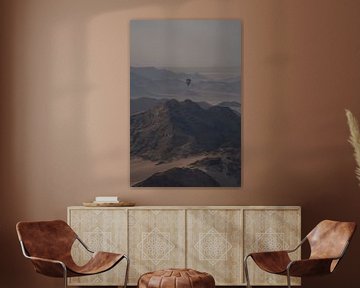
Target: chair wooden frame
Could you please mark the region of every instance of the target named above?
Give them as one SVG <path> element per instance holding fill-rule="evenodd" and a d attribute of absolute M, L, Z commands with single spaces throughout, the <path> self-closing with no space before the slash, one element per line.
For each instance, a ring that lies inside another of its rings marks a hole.
<path fill-rule="evenodd" d="M 299 277 L 319 275 L 332 273 L 344 255 L 348 247 L 356 228 L 356 223 L 352 222 L 342 222 L 327 220 L 321 222 L 305 237 L 301 241 L 294 249 L 278 251 L 274 251 L 251 253 L 244 258 L 244 271 L 247 287 L 251 288 L 248 267 L 248 259 L 251 257 L 260 268 L 265 271 L 270 273 L 287 276 L 287 284 L 288 288 L 291 288 L 291 276 Z M 328 252 L 321 251 L 319 254 L 317 250 L 325 250 L 324 249 L 317 238 L 317 236 L 322 235 L 316 230 L 323 231 L 320 230 L 328 227 L 336 229 L 347 232 L 343 235 L 339 235 L 340 243 L 337 255 L 334 254 L 335 251 Z M 302 246 L 307 241 L 309 242 L 311 250 L 311 256 L 307 259 L 295 260 L 291 261 L 288 254 L 294 252 Z M 279 259 L 281 263 L 277 265 L 274 264 L 276 259 Z M 270 262 L 266 263 L 268 258 L 271 258 Z M 316 237 L 313 235 L 317 233 Z"/>
<path fill-rule="evenodd" d="M 17 223 L 16 228 L 22 252 L 25 258 L 31 260 L 33 264 L 36 271 L 41 274 L 52 277 L 63 277 L 64 281 L 64 287 L 67 288 L 68 286 L 67 281 L 68 277 L 74 277 L 87 276 L 102 273 L 107 271 L 111 269 L 121 262 L 122 258 L 126 260 L 126 266 L 125 277 L 123 287 L 127 288 L 130 260 L 128 256 L 124 254 L 119 254 L 104 252 L 95 252 L 90 249 L 79 237 L 64 221 L 60 220 L 55 220 L 53 221 L 29 222 L 21 222 Z M 51 222 L 55 223 L 56 222 L 67 226 L 72 232 L 74 236 L 73 242 L 77 240 L 92 256 L 89 262 L 97 257 L 99 258 L 103 255 L 110 255 L 116 257 L 114 261 L 109 266 L 102 270 L 95 273 L 89 272 L 83 269 L 87 264 L 77 268 L 81 268 L 77 271 L 67 266 L 66 261 L 62 261 L 58 259 L 53 259 L 34 256 L 31 256 L 27 249 L 24 243 L 22 234 L 19 227 L 21 225 L 43 223 L 51 223 Z M 100 256 L 96 253 L 102 253 Z M 41 270 L 45 267 L 44 271 Z"/>

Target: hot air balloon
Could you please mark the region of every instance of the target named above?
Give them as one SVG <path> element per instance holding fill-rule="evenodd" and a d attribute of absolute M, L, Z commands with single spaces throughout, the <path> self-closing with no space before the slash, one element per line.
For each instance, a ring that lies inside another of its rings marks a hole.
<path fill-rule="evenodd" d="M 191 83 L 191 79 L 189 77 L 187 80 L 186 78 L 186 83 L 188 87 L 189 87 Z"/>

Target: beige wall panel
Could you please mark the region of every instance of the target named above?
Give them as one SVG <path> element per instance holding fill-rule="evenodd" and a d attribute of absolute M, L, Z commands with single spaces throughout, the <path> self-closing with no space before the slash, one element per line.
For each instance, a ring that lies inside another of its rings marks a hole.
<path fill-rule="evenodd" d="M 242 210 L 187 210 L 187 267 L 201 271 L 205 271 L 213 275 L 217 285 L 236 285 L 242 283 L 242 260 L 243 256 L 242 249 Z"/>
<path fill-rule="evenodd" d="M 127 217 L 125 209 L 69 209 L 68 220 L 70 225 L 89 248 L 94 251 L 103 251 L 121 253 L 127 253 Z M 126 262 L 122 261 L 115 267 L 107 272 L 91 276 L 69 278 L 69 285 L 119 285 L 123 283 L 124 279 Z M 84 264 L 89 258 L 89 254 L 77 241 L 73 247 L 72 252 L 74 259 L 77 263 Z"/>
<path fill-rule="evenodd" d="M 244 249 L 245 255 L 252 252 L 271 251 L 289 249 L 295 248 L 301 242 L 300 219 L 301 215 L 300 209 L 287 210 L 260 209 L 262 210 L 244 210 Z M 249 271 L 250 281 L 252 285 L 286 285 L 286 277 L 267 273 L 259 269 L 250 258 L 249 261 Z M 291 255 L 291 259 L 300 259 L 301 253 L 300 249 Z M 292 278 L 292 284 L 300 284 L 300 280 L 297 278 Z"/>
<path fill-rule="evenodd" d="M 167 268 L 181 268 L 185 267 L 185 210 L 151 210 L 145 209 L 143 210 L 129 210 L 129 256 L 131 260 L 131 266 L 129 278 L 130 284 L 136 284 L 140 275 L 146 272 Z"/>

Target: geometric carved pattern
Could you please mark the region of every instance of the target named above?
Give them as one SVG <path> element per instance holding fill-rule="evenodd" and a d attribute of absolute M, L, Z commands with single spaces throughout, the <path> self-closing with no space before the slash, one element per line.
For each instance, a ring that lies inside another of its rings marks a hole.
<path fill-rule="evenodd" d="M 99 227 L 96 227 L 93 231 L 89 232 L 85 232 L 84 235 L 83 239 L 84 243 L 93 249 L 93 251 L 111 251 L 111 248 L 115 246 L 114 245 L 111 241 L 111 231 L 106 231 L 108 232 L 101 231 Z"/>
<path fill-rule="evenodd" d="M 227 242 L 227 233 L 219 233 L 216 229 L 212 228 L 206 233 L 200 233 L 200 238 L 198 242 L 193 246 L 199 253 L 199 259 L 208 261 L 211 265 L 215 265 L 218 261 L 223 260 L 227 260 L 227 255 L 228 251 L 233 247 L 228 240 Z"/>
<path fill-rule="evenodd" d="M 253 245 L 253 251 L 277 251 L 287 249 L 284 247 L 289 247 L 289 245 L 285 242 L 284 237 L 284 233 L 282 232 L 276 232 L 271 228 L 270 228 L 264 232 L 254 234 L 256 235 L 255 241 Z"/>
<path fill-rule="evenodd" d="M 170 241 L 170 233 L 162 232 L 155 228 L 149 233 L 145 232 L 142 233 L 142 241 L 138 244 L 138 248 L 141 249 L 142 256 L 142 260 L 149 260 L 156 264 L 163 260 L 169 260 L 170 252 L 174 249 L 175 245 Z"/>

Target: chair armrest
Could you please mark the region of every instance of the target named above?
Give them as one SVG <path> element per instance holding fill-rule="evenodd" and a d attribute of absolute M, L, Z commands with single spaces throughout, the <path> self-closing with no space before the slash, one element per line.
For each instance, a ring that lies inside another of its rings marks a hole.
<path fill-rule="evenodd" d="M 36 272 L 37 272 L 44 275 L 54 277 L 66 277 L 67 271 L 66 265 L 61 261 L 57 260 L 43 258 L 30 256 L 26 256 L 26 258 L 30 259 L 34 266 Z"/>
<path fill-rule="evenodd" d="M 91 253 L 96 253 L 90 249 L 79 237 L 80 236 L 76 235 L 76 238 L 87 251 Z"/>
<path fill-rule="evenodd" d="M 301 240 L 301 241 L 296 247 L 292 249 L 282 250 L 274 251 L 256 252 L 249 253 L 244 259 L 248 258 L 249 257 L 253 255 L 251 254 L 260 254 L 258 253 L 265 254 L 269 254 L 267 255 L 276 254 L 281 254 L 286 253 L 286 254 L 294 252 L 299 248 L 306 242 L 307 238 L 306 237 Z"/>
<path fill-rule="evenodd" d="M 67 270 L 66 266 L 62 261 L 51 259 L 42 258 L 29 255 L 26 250 L 23 242 L 21 240 L 20 243 L 22 251 L 22 252 L 25 258 L 30 259 L 33 265 L 34 265 L 35 271 L 41 274 L 42 274 L 53 277 L 63 277 L 67 275 Z"/>
<path fill-rule="evenodd" d="M 60 264 L 62 266 L 66 267 L 64 263 L 62 261 L 50 259 L 38 257 L 28 256 L 25 257 L 33 261 L 47 262 L 55 264 Z"/>
<path fill-rule="evenodd" d="M 248 254 L 248 256 L 263 254 L 265 255 L 280 254 L 288 254 L 288 251 L 286 250 L 278 250 L 276 251 L 269 251 L 253 252 Z"/>
<path fill-rule="evenodd" d="M 245 263 L 247 259 L 249 257 L 251 257 L 254 261 L 261 269 L 270 273 L 276 273 L 276 274 L 285 272 L 286 270 L 287 265 L 291 262 L 291 259 L 290 259 L 287 251 L 269 251 L 265 252 L 261 252 L 251 253 L 245 258 Z"/>
<path fill-rule="evenodd" d="M 301 241 L 295 248 L 287 250 L 284 250 L 289 253 L 295 252 L 298 248 L 299 248 L 307 241 L 307 237 L 304 237 Z"/>
<path fill-rule="evenodd" d="M 320 258 L 316 259 L 307 259 L 291 261 L 287 266 L 287 270 L 290 276 L 297 276 L 297 277 L 317 275 L 326 274 L 328 274 L 332 272 L 332 264 L 334 260 L 337 264 L 337 262 L 339 258 Z"/>

